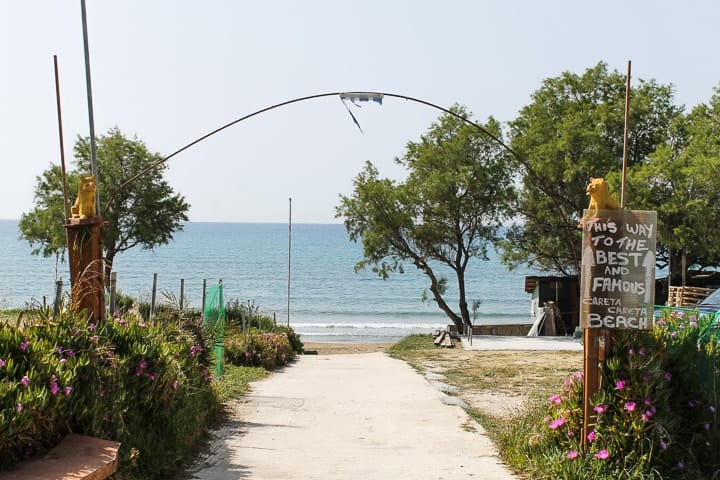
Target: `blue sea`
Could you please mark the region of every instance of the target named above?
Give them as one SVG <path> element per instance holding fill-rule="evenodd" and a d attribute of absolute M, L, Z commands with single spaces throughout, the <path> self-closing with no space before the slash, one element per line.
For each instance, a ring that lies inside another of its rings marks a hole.
<path fill-rule="evenodd" d="M 405 273 L 392 275 L 385 281 L 370 271 L 355 272 L 354 266 L 362 257 L 362 246 L 350 241 L 342 224 L 292 224 L 291 233 L 287 224 L 231 223 L 207 223 L 189 222 L 174 237 L 173 241 L 152 251 L 136 248 L 118 255 L 113 268 L 118 275 L 118 291 L 144 301 L 150 301 L 154 272 L 158 277 L 158 302 L 165 302 L 165 294 L 179 298 L 181 279 L 184 279 L 186 304 L 199 308 L 202 303 L 203 279 L 210 285 L 223 281 L 225 299 L 252 303 L 282 324 L 290 324 L 301 336 L 304 341 L 375 342 L 395 341 L 411 333 L 429 333 L 451 323 L 433 301 L 422 302 L 423 292 L 430 283 L 412 264 L 405 265 Z M 67 291 L 69 287 L 68 264 L 32 255 L 30 245 L 20 239 L 16 220 L 0 220 L 0 308 L 21 308 L 33 301 L 52 303 L 56 279 L 63 279 Z M 520 269 L 510 272 L 499 262 L 497 254 L 492 251 L 490 261 L 474 261 L 468 269 L 466 291 L 469 305 L 478 298 L 481 302 L 474 324 L 531 323 L 529 294 L 524 292 L 524 277 L 535 273 Z M 448 279 L 448 304 L 457 307 L 457 293 L 452 289 L 453 277 L 446 272 Z M 288 315 L 288 266 L 290 270 L 290 306 Z"/>

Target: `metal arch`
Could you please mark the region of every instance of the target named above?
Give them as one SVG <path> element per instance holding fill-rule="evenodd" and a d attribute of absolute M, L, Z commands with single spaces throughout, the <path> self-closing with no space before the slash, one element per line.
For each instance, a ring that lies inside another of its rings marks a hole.
<path fill-rule="evenodd" d="M 381 96 L 402 99 L 425 105 L 448 114 L 473 126 L 486 135 L 510 153 L 522 164 L 530 175 L 536 180 L 540 180 L 530 167 L 527 161 L 514 150 L 500 139 L 479 124 L 459 114 L 448 109 L 424 100 L 405 95 L 382 92 L 347 91 L 345 92 L 338 92 L 324 93 L 295 98 L 263 108 L 232 121 L 208 133 L 189 143 L 167 156 L 157 161 L 131 177 L 119 186 L 110 196 L 103 209 L 104 212 L 109 208 L 118 192 L 141 177 L 177 155 L 206 139 L 236 124 L 265 112 L 294 103 L 326 97 L 338 96 L 342 99 L 349 99 L 355 96 Z"/>

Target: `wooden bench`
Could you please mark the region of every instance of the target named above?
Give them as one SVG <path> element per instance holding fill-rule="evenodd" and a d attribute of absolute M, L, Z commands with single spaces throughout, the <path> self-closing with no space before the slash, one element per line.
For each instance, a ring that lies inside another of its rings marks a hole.
<path fill-rule="evenodd" d="M 69 434 L 55 447 L 43 456 L 23 462 L 14 470 L 0 473 L 0 480 L 104 480 L 117 470 L 120 443 L 76 434 Z"/>

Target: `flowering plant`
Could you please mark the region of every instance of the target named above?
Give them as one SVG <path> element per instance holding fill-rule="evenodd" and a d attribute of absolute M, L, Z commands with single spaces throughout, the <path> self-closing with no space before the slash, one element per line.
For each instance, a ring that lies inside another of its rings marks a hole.
<path fill-rule="evenodd" d="M 720 384 L 720 352 L 717 339 L 708 333 L 714 324 L 713 315 L 704 315 L 692 310 L 660 308 L 654 329 L 650 331 L 616 331 L 610 356 L 605 365 L 600 390 L 592 399 L 594 417 L 586 438 L 581 438 L 583 390 L 582 373 L 576 374 L 567 380 L 559 393 L 550 397 L 544 407 L 544 421 L 534 429 L 529 448 L 541 448 L 557 456 L 546 471 L 550 478 L 594 478 L 581 475 L 605 475 L 608 479 L 620 474 L 624 479 L 658 472 L 665 478 L 709 478 L 720 468 L 720 454 L 714 446 L 720 441 L 717 416 L 718 392 L 716 385 Z M 586 439 L 586 451 L 581 448 Z"/>
<path fill-rule="evenodd" d="M 285 365 L 296 356 L 286 333 L 264 332 L 251 328 L 251 332 L 244 336 L 237 330 L 229 335 L 225 342 L 224 349 L 226 360 L 235 365 L 252 366 L 261 366 L 268 370 L 272 370 L 280 366 Z"/>
<path fill-rule="evenodd" d="M 177 458 L 201 435 L 209 417 L 218 407 L 209 380 L 209 356 L 200 329 L 181 324 L 146 325 L 138 316 L 116 314 L 102 322 L 92 322 L 82 315 L 65 312 L 51 321 L 47 317 L 23 327 L 5 327 L 0 330 L 0 415 L 3 419 L 0 431 L 0 468 L 12 466 L 18 461 L 54 445 L 66 432 L 72 432 L 121 441 L 119 468 L 125 472 L 135 469 L 143 472 L 143 478 L 166 477 L 168 472 L 154 470 L 156 465 L 175 466 Z"/>

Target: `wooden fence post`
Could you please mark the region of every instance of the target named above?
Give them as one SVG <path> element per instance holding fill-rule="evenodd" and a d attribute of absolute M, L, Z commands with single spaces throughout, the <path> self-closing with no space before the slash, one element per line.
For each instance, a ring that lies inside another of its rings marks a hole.
<path fill-rule="evenodd" d="M 117 292 L 117 272 L 112 271 L 110 277 L 110 295 L 109 304 L 110 302 L 109 309 L 111 315 L 115 313 L 116 308 Z"/>
<path fill-rule="evenodd" d="M 152 321 L 154 315 L 156 302 L 157 284 L 157 280 L 158 274 L 154 272 L 153 277 L 153 283 L 151 301 L 149 317 L 149 320 Z"/>
<path fill-rule="evenodd" d="M 56 283 L 55 297 L 53 307 L 53 320 L 59 313 L 62 293 L 63 283 L 62 279 L 58 279 Z"/>
<path fill-rule="evenodd" d="M 204 315 L 205 309 L 205 300 L 207 284 L 207 279 L 203 279 L 202 294 L 202 317 L 203 321 L 205 317 Z"/>
<path fill-rule="evenodd" d="M 180 283 L 180 293 L 179 304 L 179 308 L 182 312 L 184 305 L 184 279 L 181 278 Z"/>

